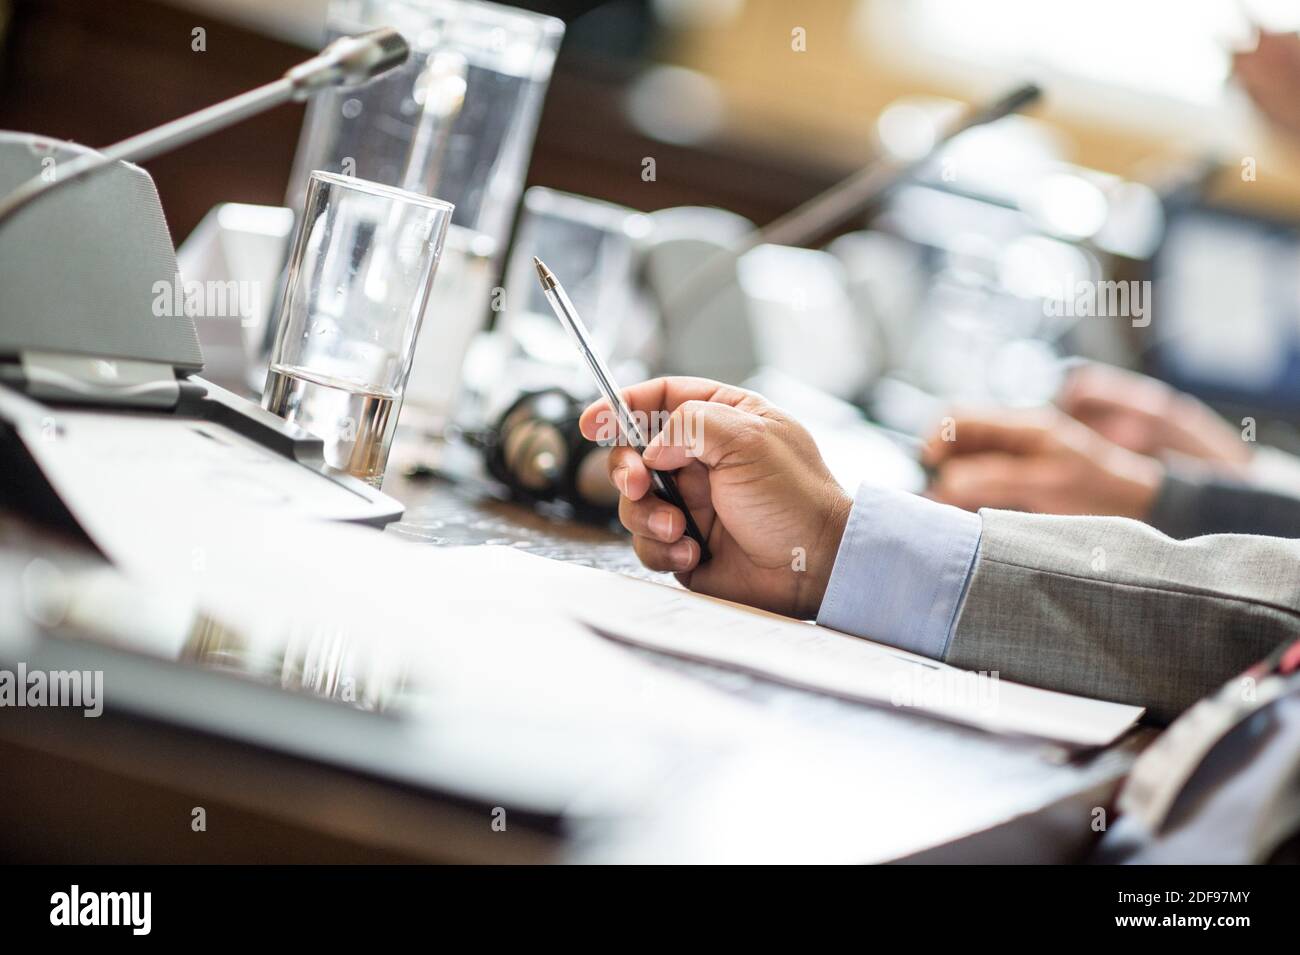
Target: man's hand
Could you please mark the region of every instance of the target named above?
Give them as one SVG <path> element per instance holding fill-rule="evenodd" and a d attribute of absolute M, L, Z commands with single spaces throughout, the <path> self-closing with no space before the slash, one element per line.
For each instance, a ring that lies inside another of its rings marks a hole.
<path fill-rule="evenodd" d="M 953 440 L 935 436 L 926 445 L 922 460 L 937 471 L 928 493 L 931 498 L 970 510 L 986 507 L 1052 514 L 1083 514 L 1124 516 L 1142 520 L 1149 513 L 1165 473 L 1160 462 L 1119 447 L 1077 421 L 1050 409 L 1012 410 L 958 417 L 941 432 Z"/>
<path fill-rule="evenodd" d="M 653 434 L 643 456 L 624 444 L 610 453 L 610 477 L 620 492 L 620 520 L 634 534 L 634 547 L 641 561 L 650 569 L 675 572 L 682 583 L 693 590 L 799 618 L 816 617 L 853 502 L 828 471 L 808 431 L 754 393 L 700 378 L 661 378 L 626 389 L 623 396 L 634 413 L 649 415 Z M 712 559 L 700 568 L 698 544 L 683 536 L 686 523 L 681 511 L 652 495 L 648 467 L 675 472 L 679 488 L 712 552 Z M 610 406 L 602 399 L 585 410 L 579 425 L 587 439 L 608 442 L 619 434 Z"/>
<path fill-rule="evenodd" d="M 1110 441 L 1136 453 L 1164 459 L 1174 455 L 1184 455 L 1233 476 L 1245 476 L 1251 460 L 1251 447 L 1238 433 L 1203 403 L 1152 378 L 1102 364 L 1087 364 L 1073 371 L 1057 403 L 1063 410 Z"/>

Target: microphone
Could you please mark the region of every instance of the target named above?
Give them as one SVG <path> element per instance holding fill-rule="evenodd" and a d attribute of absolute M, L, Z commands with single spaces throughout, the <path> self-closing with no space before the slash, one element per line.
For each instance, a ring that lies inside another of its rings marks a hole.
<path fill-rule="evenodd" d="M 329 45 L 314 58 L 290 69 L 284 76 L 296 85 L 296 99 L 305 99 L 317 90 L 327 86 L 352 86 L 359 85 L 405 63 L 409 55 L 409 47 L 402 35 L 392 28 L 381 28 L 355 36 L 342 37 Z"/>
<path fill-rule="evenodd" d="M 928 150 L 921 156 L 908 161 L 884 159 L 869 165 L 765 226 L 740 237 L 731 247 L 718 251 L 687 276 L 675 293 L 664 296 L 661 305 L 664 310 L 684 310 L 689 315 L 706 305 L 740 255 L 762 244 L 798 246 L 810 241 L 871 205 L 893 188 L 928 164 L 940 149 L 961 133 L 1020 111 L 1035 103 L 1043 93 L 1036 83 L 1024 83 L 986 105 L 969 109 L 942 130 Z"/>
<path fill-rule="evenodd" d="M 398 31 L 386 27 L 334 41 L 314 57 L 288 70 L 280 79 L 89 154 L 61 164 L 27 181 L 0 200 L 0 225 L 38 197 L 121 161 L 143 161 L 292 100 L 303 101 L 324 88 L 359 85 L 406 63 L 410 47 Z"/>
<path fill-rule="evenodd" d="M 922 156 L 907 162 L 888 161 L 872 165 L 851 176 L 764 227 L 752 237 L 750 247 L 760 244 L 799 245 L 812 239 L 869 206 L 895 185 L 914 174 L 929 162 L 939 150 L 957 136 L 974 127 L 988 124 L 1021 110 L 1037 101 L 1041 95 L 1041 88 L 1032 82 L 1014 89 L 985 106 L 968 110 L 940 132 L 932 146 Z"/>

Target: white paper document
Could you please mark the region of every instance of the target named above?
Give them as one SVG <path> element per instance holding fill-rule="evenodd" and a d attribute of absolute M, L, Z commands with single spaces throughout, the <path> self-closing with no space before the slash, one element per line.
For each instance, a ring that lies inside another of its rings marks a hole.
<path fill-rule="evenodd" d="M 79 493 L 65 496 L 99 545 L 118 566 L 147 576 L 185 574 L 208 595 L 237 593 L 249 605 L 261 579 L 272 594 L 296 591 L 318 605 L 328 596 L 336 620 L 354 614 L 373 623 L 392 615 L 387 631 L 402 631 L 401 621 L 421 620 L 421 603 L 466 640 L 492 616 L 506 615 L 542 654 L 557 652 L 564 623 L 578 624 L 618 641 L 748 672 L 776 681 L 855 700 L 906 708 L 998 733 L 1036 737 L 1082 746 L 1105 745 L 1119 736 L 1142 714 L 1142 709 L 1022 686 L 988 675 L 977 675 L 894 649 L 805 623 L 693 594 L 676 587 L 534 556 L 510 547 L 428 548 L 399 543 L 374 531 L 291 521 L 310 500 L 300 496 L 291 507 L 275 496 L 240 516 L 214 501 L 196 509 L 191 500 L 196 486 L 215 482 L 213 470 L 203 471 L 208 436 L 192 435 L 187 455 L 142 455 L 119 444 L 132 430 L 124 425 L 103 433 L 69 414 L 68 426 L 82 432 L 83 442 L 52 442 L 41 459 L 56 486 L 75 483 Z M 71 475 L 87 473 L 85 456 L 93 452 L 118 464 L 95 471 L 97 479 L 71 481 Z M 216 584 L 221 564 L 239 568 L 239 583 Z M 149 439 L 154 421 L 127 421 Z M 300 588 L 289 587 L 285 575 L 294 568 L 304 579 Z M 281 462 L 291 477 L 313 477 L 290 462 Z M 369 587 L 356 587 L 360 569 L 369 567 Z M 132 477 L 153 492 L 142 497 L 131 485 Z M 136 471 L 122 464 L 122 458 L 135 458 Z M 252 566 L 275 568 L 275 572 L 253 573 Z M 558 633 L 547 646 L 546 627 Z M 135 472 L 151 470 L 151 482 Z"/>
<path fill-rule="evenodd" d="M 1143 714 L 1144 708 L 1096 700 L 1012 683 L 991 674 L 978 674 L 825 628 L 687 592 L 679 588 L 549 560 L 506 548 L 463 549 L 456 566 L 478 578 L 490 567 L 490 578 L 514 580 L 517 593 L 545 593 L 548 601 L 609 638 L 658 651 L 741 670 L 787 684 L 855 700 L 905 708 L 1001 734 L 1037 737 L 1079 746 L 1103 746 L 1117 739 Z"/>
<path fill-rule="evenodd" d="M 165 415 L 102 411 L 86 412 L 61 410 L 45 422 L 51 433 L 47 435 L 41 425 L 25 428 L 20 435 L 48 481 L 94 542 L 117 561 L 121 549 L 133 550 L 136 528 L 147 534 L 151 523 L 183 526 L 219 511 L 230 512 L 232 519 L 336 517 L 341 520 L 363 518 L 369 510 L 365 498 L 330 482 L 313 471 L 217 423 Z"/>

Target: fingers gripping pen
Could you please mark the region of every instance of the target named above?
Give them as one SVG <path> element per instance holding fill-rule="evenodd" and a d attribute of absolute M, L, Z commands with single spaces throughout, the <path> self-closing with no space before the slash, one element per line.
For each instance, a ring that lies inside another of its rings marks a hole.
<path fill-rule="evenodd" d="M 546 298 L 577 346 L 597 383 L 598 388 L 617 417 L 624 438 L 638 451 L 644 450 L 647 440 L 600 355 L 596 352 L 586 328 L 568 296 L 554 275 L 540 259 L 534 258 L 540 281 Z M 700 565 L 709 560 L 711 555 L 706 542 L 683 498 L 671 473 L 650 469 L 654 494 L 683 512 L 686 523 L 685 535 L 695 541 L 700 549 Z"/>

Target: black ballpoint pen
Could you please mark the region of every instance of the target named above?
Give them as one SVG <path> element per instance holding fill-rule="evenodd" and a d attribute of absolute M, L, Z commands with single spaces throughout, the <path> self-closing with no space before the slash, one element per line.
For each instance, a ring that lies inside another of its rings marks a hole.
<path fill-rule="evenodd" d="M 533 258 L 545 296 L 556 314 L 573 339 L 595 379 L 599 389 L 617 416 L 624 438 L 638 451 L 643 451 L 647 443 L 645 437 L 624 400 L 608 369 L 592 344 L 585 326 L 562 286 L 549 269 L 539 258 Z M 711 555 L 706 542 L 683 498 L 671 473 L 649 469 L 654 492 L 658 497 L 682 511 L 686 524 L 685 535 L 697 543 L 700 549 L 700 565 L 709 560 Z"/>

